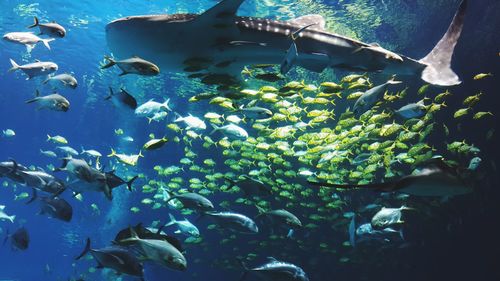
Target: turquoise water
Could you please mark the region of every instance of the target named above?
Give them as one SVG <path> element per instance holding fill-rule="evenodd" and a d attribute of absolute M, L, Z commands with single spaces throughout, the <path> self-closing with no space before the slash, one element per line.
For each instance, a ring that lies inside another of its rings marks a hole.
<path fill-rule="evenodd" d="M 315 188 L 310 198 L 295 191 L 293 198 L 278 196 L 266 199 L 275 208 L 289 208 L 308 226 L 295 231 L 293 238 L 286 238 L 286 231 L 275 237 L 266 230 L 254 237 L 211 229 L 211 221 L 191 213 L 183 213 L 155 198 L 151 204 L 144 204 L 142 200 L 161 193 L 151 181 L 166 186 L 174 176 L 184 178 L 183 188 L 188 188 L 190 178 L 205 180 L 207 174 L 232 172 L 239 176 L 257 168 L 256 162 L 239 171 L 223 163 L 228 159 L 221 145 L 204 148 L 200 137 L 184 143 L 185 131 L 177 133 L 165 127 L 176 119 L 173 111 L 161 122 L 150 122 L 104 100 L 110 87 L 127 89 L 141 104 L 153 98 L 160 103 L 169 97 L 172 110 L 184 116 L 189 113 L 201 118 L 207 112 L 231 114 L 229 110 L 202 102 L 187 102 L 190 97 L 203 92 L 217 92 L 215 88 L 186 77 L 186 73 L 163 72 L 154 78 L 131 75 L 120 77 L 117 69 L 101 70 L 105 55 L 110 55 L 105 32 L 106 25 L 113 20 L 130 15 L 201 13 L 219 2 L 206 0 L 180 1 L 29 1 L 3 0 L 0 9 L 0 34 L 26 30 L 36 15 L 42 22 L 55 21 L 66 28 L 67 36 L 50 42 L 50 52 L 40 43 L 29 54 L 23 46 L 1 40 L 0 45 L 0 130 L 13 129 L 15 137 L 0 136 L 0 161 L 14 160 L 27 166 L 39 167 L 49 172 L 51 167 L 60 167 L 62 152 L 55 159 L 41 155 L 40 149 L 57 151 L 55 144 L 47 142 L 47 135 L 62 135 L 75 150 L 94 149 L 102 153 L 101 165 L 124 178 L 140 175 L 131 193 L 124 186 L 113 190 L 113 200 L 109 201 L 100 193 L 84 193 L 82 200 L 75 199 L 68 190 L 62 195 L 73 207 L 73 219 L 68 223 L 38 215 L 39 203 L 25 204 L 28 199 L 17 199 L 24 192 L 31 194 L 31 189 L 2 177 L 0 190 L 0 205 L 6 205 L 5 213 L 16 216 L 15 222 L 0 221 L 1 238 L 23 226 L 28 229 L 31 241 L 27 251 L 13 250 L 8 240 L 0 250 L 0 280 L 138 280 L 127 275 L 117 276 L 112 270 L 95 270 L 96 262 L 87 258 L 77 261 L 73 259 L 82 251 L 86 237 L 91 237 L 94 249 L 108 246 L 119 230 L 141 222 L 148 226 L 155 221 L 168 222 L 170 212 L 178 218 L 186 217 L 198 226 L 203 242 L 196 244 L 183 242 L 189 270 L 182 272 L 167 269 L 152 262 L 145 262 L 144 280 L 238 280 L 243 270 L 237 259 L 255 254 L 247 263 L 254 266 L 264 263 L 269 256 L 301 266 L 312 280 L 466 280 L 496 280 L 499 271 L 493 267 L 492 250 L 497 243 L 494 220 L 498 210 L 497 204 L 498 190 L 496 135 L 486 136 L 497 125 L 499 58 L 498 14 L 500 6 L 496 1 L 470 1 L 463 33 L 455 52 L 452 66 L 463 81 L 462 85 L 450 88 L 453 95 L 446 101 L 447 107 L 434 116 L 435 124 L 449 126 L 450 135 L 434 134 L 427 140 L 435 152 L 467 166 L 472 155 L 456 155 L 447 150 L 446 143 L 463 140 L 480 148 L 481 165 L 473 193 L 455 198 L 432 199 L 416 197 L 405 199 L 363 191 L 328 191 L 328 198 L 339 195 L 343 206 L 325 211 L 318 210 L 328 204 Z M 366 42 L 378 42 L 384 48 L 419 59 L 429 52 L 445 31 L 458 5 L 458 1 L 297 1 L 247 0 L 243 4 L 237 15 L 286 20 L 312 13 L 322 14 L 328 30 Z M 362 244 L 354 249 L 348 243 L 349 212 L 357 213 L 360 221 L 366 222 L 375 211 L 361 214 L 360 208 L 372 203 L 396 208 L 404 204 L 419 209 L 405 220 L 405 241 Z M 23 64 L 36 60 L 57 62 L 59 69 L 57 73 L 69 72 L 78 80 L 78 88 L 58 91 L 72 104 L 68 113 L 39 110 L 24 101 L 33 98 L 37 88 L 44 96 L 54 91 L 40 79 L 28 81 L 21 72 L 9 73 L 9 58 Z M 353 72 L 342 70 L 326 70 L 320 74 L 301 69 L 293 69 L 284 80 L 275 83 L 250 80 L 244 87 L 256 89 L 264 84 L 279 87 L 293 80 L 319 85 L 322 81 L 336 81 Z M 242 194 L 219 192 L 218 188 L 227 183 L 221 180 L 208 196 L 219 210 L 232 210 L 254 217 L 258 214 L 254 203 L 244 204 L 235 203 Z M 129 154 L 138 154 L 151 135 L 166 136 L 171 140 L 159 150 L 145 151 L 136 166 L 124 165 L 107 156 L 112 149 Z M 452 117 L 465 98 L 480 91 L 484 93 L 474 111 L 492 112 L 495 116 L 473 121 L 472 115 L 462 119 Z M 303 165 L 291 156 L 292 167 L 284 168 L 273 163 L 265 179 L 275 182 L 278 178 L 310 188 L 303 180 L 279 175 L 278 169 L 298 171 Z M 186 147 L 196 153 L 195 164 L 203 166 L 203 159 L 213 159 L 217 164 L 203 173 L 188 169 L 193 165 L 178 163 L 186 154 Z M 397 105 L 418 101 L 417 91 L 424 83 L 417 77 L 404 77 L 403 81 L 410 89 L 407 97 Z M 325 106 L 339 116 L 354 103 L 344 99 Z M 164 167 L 175 165 L 184 168 L 178 174 L 167 176 L 158 175 L 156 165 Z M 385 82 L 390 76 L 370 72 L 369 76 L 375 85 Z M 242 125 L 253 138 L 260 134 L 252 128 L 253 120 Z M 472 79 L 477 73 L 493 73 L 493 77 L 477 81 Z M 429 95 L 433 97 L 445 89 L 432 86 Z M 325 128 L 336 128 L 336 120 L 323 122 Z M 186 237 L 174 233 L 167 227 L 166 232 L 184 241 Z M 154 186 L 154 193 L 143 192 L 146 184 Z M 314 209 L 299 205 L 307 202 L 316 203 Z M 219 206 L 224 201 L 232 202 L 228 208 Z M 53 173 L 65 181 L 66 173 Z M 409 174 L 411 164 L 401 169 Z M 309 109 L 324 108 L 310 104 Z M 154 203 L 163 204 L 157 209 L 153 208 Z M 125 136 L 133 138 L 133 142 L 125 140 Z M 262 103 L 266 107 L 272 108 L 272 104 Z M 118 136 L 117 129 L 126 132 Z M 211 135 L 215 141 L 221 137 Z M 288 138 L 290 144 L 297 139 Z"/>

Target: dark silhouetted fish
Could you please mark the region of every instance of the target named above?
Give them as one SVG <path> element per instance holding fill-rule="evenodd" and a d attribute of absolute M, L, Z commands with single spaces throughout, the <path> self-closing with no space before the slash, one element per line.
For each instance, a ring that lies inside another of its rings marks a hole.
<path fill-rule="evenodd" d="M 84 256 L 89 253 L 94 257 L 98 264 L 98 268 L 108 268 L 113 269 L 120 273 L 138 277 L 143 278 L 143 266 L 141 262 L 127 249 L 123 247 L 117 246 L 112 246 L 104 248 L 98 249 L 91 249 L 91 242 L 90 238 L 87 238 L 86 245 L 82 253 L 74 259 L 78 260 Z"/>
<path fill-rule="evenodd" d="M 27 229 L 23 227 L 22 227 L 17 230 L 17 231 L 10 235 L 9 236 L 9 232 L 7 229 L 7 234 L 4 240 L 4 244 L 6 243 L 9 238 L 10 238 L 13 249 L 18 250 L 24 250 L 28 249 L 30 242 L 30 238 Z"/>
<path fill-rule="evenodd" d="M 443 162 L 438 160 L 428 163 L 423 169 L 419 170 L 414 174 L 404 177 L 396 181 L 363 185 L 353 184 L 341 184 L 321 183 L 309 181 L 310 185 L 333 187 L 343 189 L 351 189 L 355 188 L 370 189 L 381 192 L 391 192 L 395 191 L 417 196 L 435 196 L 439 197 L 460 195 L 469 193 L 473 191 L 472 187 L 464 182 L 462 175 L 459 174 L 459 170 L 448 166 Z"/>
<path fill-rule="evenodd" d="M 32 198 L 25 204 L 29 204 L 33 202 L 38 199 L 41 205 L 39 214 L 44 215 L 67 222 L 70 222 L 72 218 L 73 212 L 72 206 L 68 202 L 62 198 L 56 197 L 38 197 L 36 189 L 33 189 L 33 193 Z"/>
<path fill-rule="evenodd" d="M 109 87 L 110 95 L 104 99 L 107 100 L 111 100 L 115 106 L 119 108 L 123 108 L 135 110 L 137 107 L 137 102 L 135 98 L 130 94 L 122 88 L 118 94 L 114 93 L 111 87 Z"/>

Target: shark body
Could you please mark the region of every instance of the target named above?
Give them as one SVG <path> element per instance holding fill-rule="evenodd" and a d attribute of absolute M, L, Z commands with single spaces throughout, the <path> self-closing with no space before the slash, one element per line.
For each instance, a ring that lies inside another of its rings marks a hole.
<path fill-rule="evenodd" d="M 282 64 L 282 72 L 287 72 L 292 66 L 299 66 L 315 72 L 320 72 L 327 68 L 340 68 L 353 71 L 382 72 L 390 74 L 419 76 L 428 83 L 440 86 L 450 86 L 460 84 L 460 79 L 451 68 L 451 60 L 455 46 L 461 34 L 467 4 L 467 0 L 463 0 L 448 30 L 432 51 L 424 58 L 418 60 L 384 49 L 376 43 L 370 44 L 329 32 L 325 28 L 325 21 L 321 15 L 308 15 L 286 21 L 279 21 L 270 19 L 236 16 L 237 11 L 244 0 L 224 0 L 202 14 L 187 14 L 131 16 L 115 20 L 107 25 L 106 30 L 108 44 L 115 56 L 122 57 L 139 56 L 157 63 L 162 70 L 176 72 L 183 71 L 201 76 L 212 74 L 238 76 L 243 66 L 251 64 Z"/>

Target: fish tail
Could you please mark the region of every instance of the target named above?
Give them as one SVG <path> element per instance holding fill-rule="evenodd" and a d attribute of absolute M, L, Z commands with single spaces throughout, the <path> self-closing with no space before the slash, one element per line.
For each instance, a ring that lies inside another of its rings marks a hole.
<path fill-rule="evenodd" d="M 107 157 L 112 157 L 116 155 L 116 151 L 112 148 L 111 147 L 111 152 L 108 156 L 107 154 Z"/>
<path fill-rule="evenodd" d="M 47 141 L 50 141 L 52 137 L 48 134 L 47 135 Z"/>
<path fill-rule="evenodd" d="M 37 17 L 35 15 L 34 19 L 34 23 L 31 25 L 26 28 L 33 28 L 39 25 L 39 21 Z"/>
<path fill-rule="evenodd" d="M 48 50 L 51 50 L 51 48 L 49 44 L 51 42 L 55 40 L 54 38 L 49 38 L 51 39 L 42 39 L 42 41 L 45 46 Z"/>
<path fill-rule="evenodd" d="M 12 72 L 17 70 L 21 67 L 12 59 L 10 59 L 10 62 L 12 66 L 8 71 L 8 72 Z"/>
<path fill-rule="evenodd" d="M 169 97 L 162 105 L 162 108 L 166 109 L 168 111 L 172 111 L 172 110 L 169 105 L 170 99 Z"/>
<path fill-rule="evenodd" d="M 90 238 L 87 238 L 85 247 L 81 254 L 79 256 L 75 257 L 75 260 L 78 260 L 84 256 L 90 251 L 91 247 L 91 242 Z"/>
<path fill-rule="evenodd" d="M 168 222 L 168 223 L 163 226 L 166 227 L 173 225 L 177 222 L 175 217 L 171 214 L 169 213 L 170 222 Z"/>
<path fill-rule="evenodd" d="M 176 118 L 173 122 L 179 122 L 183 120 L 183 118 L 179 113 L 175 112 L 174 111 L 174 116 L 175 114 Z"/>
<path fill-rule="evenodd" d="M 109 89 L 109 93 L 110 93 L 106 98 L 105 96 L 104 100 L 108 100 L 111 99 L 114 94 L 113 90 L 110 86 Z"/>
<path fill-rule="evenodd" d="M 213 128 L 213 129 L 210 133 L 209 135 L 211 135 L 220 129 L 221 128 L 216 125 L 212 123 L 210 123 Z"/>
<path fill-rule="evenodd" d="M 16 217 L 16 215 L 13 215 L 7 218 L 12 222 L 10 223 L 14 223 L 14 221 Z"/>
<path fill-rule="evenodd" d="M 132 185 L 134 181 L 139 177 L 137 175 L 135 176 L 130 180 L 127 182 L 127 186 L 129 191 L 132 191 Z"/>
<path fill-rule="evenodd" d="M 116 61 L 112 58 L 108 56 L 103 57 L 108 61 L 108 63 L 102 66 L 101 65 L 101 69 L 106 69 L 111 67 L 115 65 L 116 63 Z"/>
<path fill-rule="evenodd" d="M 422 80 L 434 85 L 443 86 L 452 86 L 460 84 L 461 82 L 458 76 L 451 68 L 451 62 L 454 50 L 462 31 L 464 22 L 465 14 L 467 6 L 467 0 L 463 0 L 460 5 L 447 31 L 431 52 L 419 61 L 420 62 L 426 65 L 426 66 L 421 75 Z"/>
<path fill-rule="evenodd" d="M 33 202 L 37 199 L 38 195 L 37 197 L 37 193 L 36 189 L 33 188 L 32 191 L 33 191 L 31 199 L 25 203 L 27 205 Z"/>

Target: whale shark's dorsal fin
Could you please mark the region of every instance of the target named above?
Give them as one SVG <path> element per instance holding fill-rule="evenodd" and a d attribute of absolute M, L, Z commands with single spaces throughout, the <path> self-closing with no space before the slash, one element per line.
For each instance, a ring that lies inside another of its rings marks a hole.
<path fill-rule="evenodd" d="M 245 0 L 222 0 L 221 2 L 206 11 L 198 16 L 194 21 L 196 22 L 201 21 L 212 22 L 229 21 L 233 21 L 237 11 L 241 5 Z"/>
<path fill-rule="evenodd" d="M 305 26 L 314 24 L 313 28 L 315 28 L 321 30 L 325 30 L 326 22 L 322 15 L 315 14 L 310 14 L 286 21 L 289 23 L 294 24 L 300 26 Z"/>

